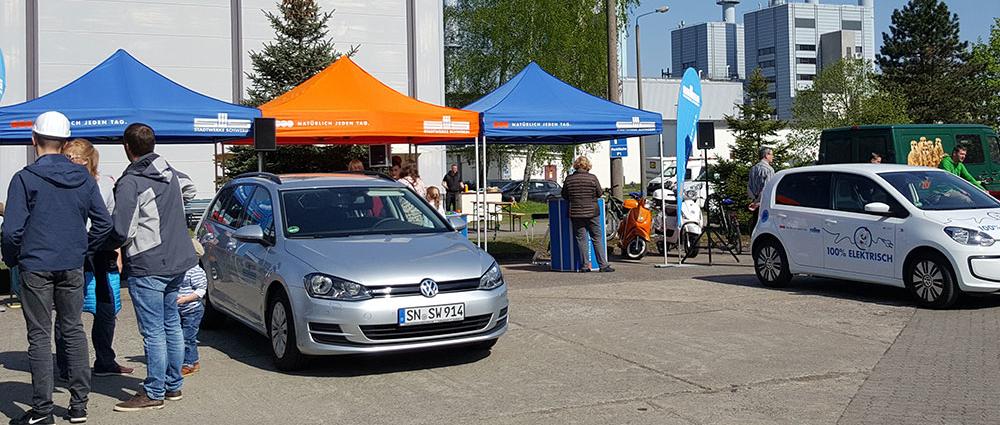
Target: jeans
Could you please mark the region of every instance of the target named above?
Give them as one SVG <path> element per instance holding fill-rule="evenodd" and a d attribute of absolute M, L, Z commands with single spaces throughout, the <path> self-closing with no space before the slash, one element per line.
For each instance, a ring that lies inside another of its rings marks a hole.
<path fill-rule="evenodd" d="M 117 371 L 118 365 L 115 360 L 116 354 L 112 347 L 116 323 L 115 304 L 98 301 L 91 331 L 91 338 L 95 351 L 95 358 L 94 369 L 101 371 Z M 56 354 L 56 369 L 62 375 L 66 375 L 68 370 L 65 339 L 60 332 L 55 332 Z"/>
<path fill-rule="evenodd" d="M 169 276 L 128 277 L 129 289 L 143 343 L 147 366 L 147 376 L 143 384 L 147 396 L 154 400 L 163 400 L 166 392 L 180 391 L 183 381 L 181 370 L 184 353 L 184 340 L 176 301 L 179 287 L 183 280 L 184 274 Z"/>
<path fill-rule="evenodd" d="M 603 236 L 601 233 L 601 227 L 600 216 L 591 218 L 571 218 L 571 221 L 575 236 L 582 258 L 583 269 L 591 269 L 589 253 L 590 245 L 592 240 L 600 269 L 609 266 L 606 256 L 606 250 Z"/>
<path fill-rule="evenodd" d="M 56 333 L 61 335 L 65 345 L 66 371 L 69 376 L 70 408 L 86 408 L 90 389 L 90 369 L 88 363 L 88 350 L 86 336 L 81 318 L 84 292 L 84 277 L 82 268 L 65 271 L 49 272 L 33 272 L 21 269 L 19 274 L 22 309 L 27 329 L 29 366 L 32 378 L 32 409 L 43 415 L 51 414 L 53 407 L 52 397 L 53 389 L 53 365 L 51 341 L 52 335 L 52 306 L 56 311 Z"/>
<path fill-rule="evenodd" d="M 200 304 L 191 310 L 186 310 L 180 313 L 181 324 L 184 340 L 184 354 L 183 365 L 191 366 L 199 361 L 198 346 L 198 342 L 197 338 L 201 321 L 203 317 L 205 309 L 204 304 Z"/>
<path fill-rule="evenodd" d="M 459 192 L 455 192 L 448 191 L 446 194 L 446 211 L 458 211 L 458 203 L 457 203 Z"/>

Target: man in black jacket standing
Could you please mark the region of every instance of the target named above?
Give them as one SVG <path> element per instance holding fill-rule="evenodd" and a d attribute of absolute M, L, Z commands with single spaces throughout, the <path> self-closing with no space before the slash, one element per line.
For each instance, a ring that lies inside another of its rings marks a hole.
<path fill-rule="evenodd" d="M 21 417 L 13 420 L 12 424 L 53 424 L 53 359 L 51 347 L 53 305 L 56 312 L 56 325 L 65 342 L 69 381 L 70 403 L 68 417 L 71 423 L 85 423 L 91 375 L 86 334 L 81 319 L 84 297 L 84 261 L 88 252 L 94 252 L 107 237 L 112 227 L 111 218 L 95 181 L 84 167 L 73 163 L 59 151 L 70 136 L 70 122 L 62 113 L 51 111 L 40 115 L 33 123 L 32 142 L 38 156 L 37 160 L 14 175 L 9 186 L 2 232 L 2 260 L 8 265 L 18 267 L 22 309 L 26 324 L 29 347 L 28 358 L 33 387 L 32 408 Z M 92 223 L 87 231 L 87 219 Z"/>
<path fill-rule="evenodd" d="M 581 253 L 583 266 L 580 272 L 590 272 L 592 267 L 588 253 L 592 239 L 601 272 L 613 272 L 614 270 L 607 262 L 605 244 L 601 232 L 600 213 L 597 200 L 602 196 L 603 192 L 597 177 L 590 173 L 591 163 L 586 157 L 580 156 L 574 162 L 573 167 L 576 171 L 564 180 L 561 196 L 569 202 L 569 214 L 577 243 Z"/>
<path fill-rule="evenodd" d="M 462 191 L 464 187 L 459 170 L 458 164 L 452 164 L 448 173 L 444 176 L 443 181 L 446 192 L 446 211 L 456 211 L 458 194 Z"/>

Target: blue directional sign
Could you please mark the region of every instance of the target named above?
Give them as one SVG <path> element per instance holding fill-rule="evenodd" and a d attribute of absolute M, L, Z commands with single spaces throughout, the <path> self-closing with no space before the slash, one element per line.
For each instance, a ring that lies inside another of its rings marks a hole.
<path fill-rule="evenodd" d="M 613 158 L 628 157 L 628 143 L 627 139 L 610 139 L 610 157 Z"/>

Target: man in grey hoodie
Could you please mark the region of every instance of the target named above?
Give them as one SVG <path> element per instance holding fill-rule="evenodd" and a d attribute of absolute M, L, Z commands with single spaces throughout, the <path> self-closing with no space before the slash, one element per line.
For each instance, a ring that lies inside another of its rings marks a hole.
<path fill-rule="evenodd" d="M 184 351 L 184 344 L 177 304 L 177 293 L 186 271 L 197 264 L 197 259 L 187 231 L 178 172 L 154 152 L 155 140 L 153 129 L 144 124 L 136 123 L 126 128 L 124 136 L 124 149 L 131 163 L 116 184 L 112 234 L 105 248 L 121 247 L 123 258 L 123 273 L 126 277 L 143 341 L 147 364 L 147 375 L 142 388 L 134 397 L 115 406 L 114 411 L 132 411 L 163 408 L 165 400 L 180 400 L 183 380 L 181 373 Z"/>
<path fill-rule="evenodd" d="M 20 289 L 29 345 L 28 356 L 33 388 L 32 408 L 21 417 L 11 420 L 12 424 L 53 424 L 53 363 L 51 346 L 53 305 L 56 311 L 56 325 L 65 342 L 69 376 L 70 406 L 68 416 L 71 423 L 85 423 L 90 381 L 87 340 L 81 319 L 84 296 L 84 261 L 88 252 L 94 252 L 105 240 L 111 227 L 110 217 L 95 181 L 84 167 L 73 163 L 59 151 L 70 134 L 70 122 L 62 113 L 51 111 L 41 115 L 34 121 L 32 139 L 38 159 L 14 175 L 9 186 L 2 232 L 2 260 L 19 271 Z M 92 224 L 87 231 L 88 218 Z"/>

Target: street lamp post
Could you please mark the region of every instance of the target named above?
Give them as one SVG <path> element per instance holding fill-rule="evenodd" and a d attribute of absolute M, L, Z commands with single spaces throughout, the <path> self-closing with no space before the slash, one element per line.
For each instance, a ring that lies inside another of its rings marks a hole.
<path fill-rule="evenodd" d="M 645 16 L 656 13 L 665 13 L 669 11 L 669 6 L 663 6 L 654 10 L 636 16 L 635 35 L 636 67 L 637 103 L 638 109 L 642 109 L 643 105 L 642 100 L 642 86 L 641 65 L 640 42 L 640 32 L 639 19 Z M 648 183 L 645 170 L 646 164 L 645 144 L 640 136 L 639 152 L 641 169 L 640 171 L 641 185 L 641 192 L 646 193 Z"/>

